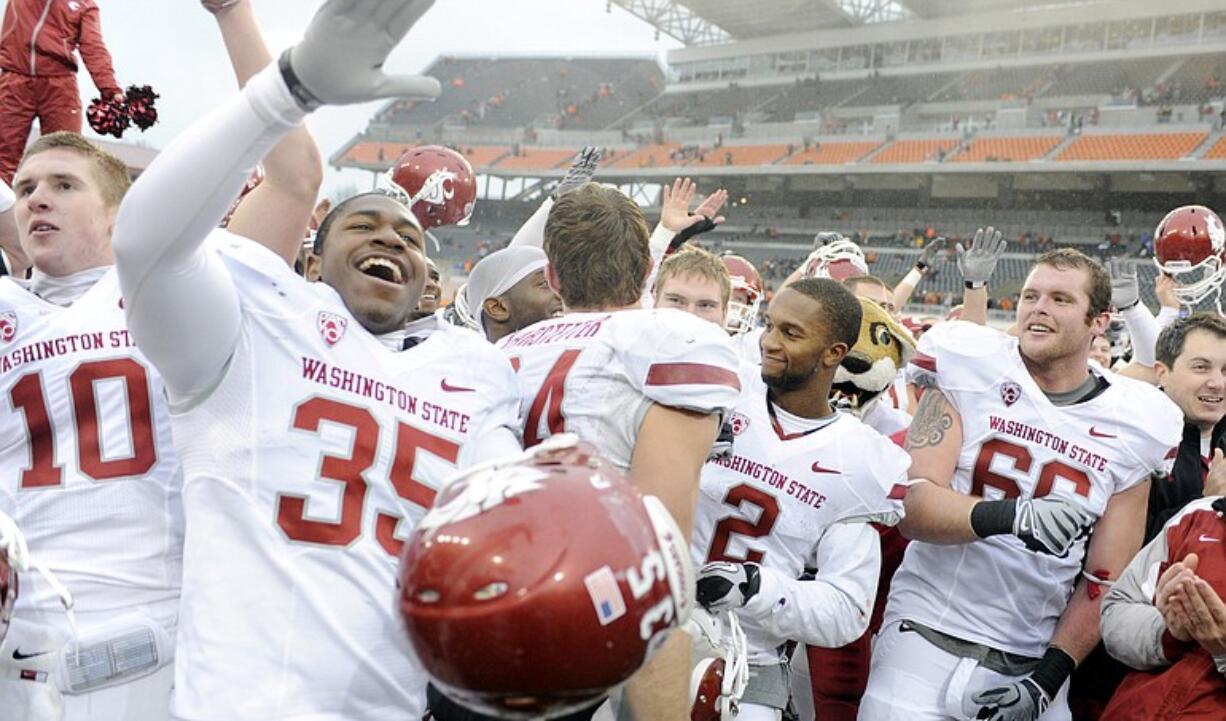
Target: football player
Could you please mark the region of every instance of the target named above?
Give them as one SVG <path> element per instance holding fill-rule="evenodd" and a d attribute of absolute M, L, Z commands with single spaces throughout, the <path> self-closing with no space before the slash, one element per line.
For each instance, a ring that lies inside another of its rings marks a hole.
<path fill-rule="evenodd" d="M 561 300 L 548 284 L 544 271 L 547 260 L 544 251 L 534 246 L 524 245 L 505 248 L 490 254 L 476 264 L 463 288 L 458 292 L 454 306 L 459 323 L 478 332 L 494 343 L 506 336 L 542 320 L 560 315 L 562 311 Z"/>
<path fill-rule="evenodd" d="M 913 460 L 902 532 L 913 540 L 892 582 L 883 628 L 874 646 L 871 673 L 858 718 L 867 720 L 976 718 L 1005 721 L 1068 720 L 1067 678 L 1099 641 L 1097 622 L 1103 587 L 1117 576 L 1139 547 L 1143 531 L 1149 478 L 1179 440 L 1182 425 L 1178 408 L 1154 387 L 1089 366 L 1090 337 L 1104 331 L 1109 320 L 1110 279 L 1099 264 L 1075 250 L 1062 249 L 1041 255 L 1024 284 L 1018 309 L 1017 337 L 959 320 L 942 324 L 926 333 L 912 363 L 924 372 L 925 389 L 906 441 Z"/>
<path fill-rule="evenodd" d="M 545 227 L 546 277 L 561 297 L 566 312 L 558 318 L 546 320 L 504 338 L 499 344 L 518 370 L 523 391 L 521 409 L 526 447 L 565 429 L 592 443 L 644 492 L 660 497 L 685 534 L 690 531 L 699 471 L 716 437 L 720 414 L 734 402 L 739 391 L 738 360 L 725 332 L 714 324 L 673 309 L 638 309 L 640 297 L 651 263 L 647 224 L 639 206 L 616 189 L 589 183 L 555 201 Z M 673 721 L 687 714 L 688 647 L 674 639 L 628 686 L 626 696 L 638 717 Z"/>
<path fill-rule="evenodd" d="M 503 357 L 483 341 L 429 340 L 403 354 L 404 325 L 425 284 L 425 234 L 413 212 L 397 199 L 376 192 L 350 198 L 332 210 L 319 229 L 321 283 L 308 283 L 264 247 L 213 229 L 259 159 L 317 107 L 391 97 L 434 97 L 440 90 L 435 79 L 388 76 L 381 69 L 388 54 L 432 4 L 427 0 L 328 0 L 314 17 L 303 40 L 250 80 L 242 92 L 179 136 L 143 174 L 117 215 L 115 252 L 132 336 L 164 377 L 184 463 L 184 581 L 172 717 L 196 721 L 312 718 L 321 721 L 422 718 L 425 678 L 411 657 L 390 603 L 402 540 L 449 473 L 485 452 L 501 455 L 518 447 L 513 430 L 517 401 L 515 376 Z"/>
<path fill-rule="evenodd" d="M 746 363 L 757 364 L 761 362 L 760 341 L 763 331 L 758 321 L 761 304 L 765 298 L 765 287 L 758 271 L 749 260 L 734 254 L 724 254 L 721 259 L 731 280 L 731 293 L 728 305 L 725 327 L 731 337 L 741 359 Z"/>
<path fill-rule="evenodd" d="M 182 529 L 180 496 L 181 472 L 172 442 L 161 380 L 134 346 L 127 331 L 111 253 L 111 230 L 117 208 L 130 183 L 124 163 L 74 133 L 43 136 L 29 147 L 16 176 L 18 238 L 35 267 L 30 282 L 0 278 L 0 495 L 12 498 L 14 518 L 38 556 L 74 592 L 79 639 L 91 653 L 106 657 L 114 648 L 131 648 L 131 667 L 110 663 L 82 666 L 71 649 L 73 633 L 54 588 L 39 576 L 25 577 L 17 609 L 28 635 L 15 630 L 0 661 L 0 706 L 23 719 L 166 719 L 173 672 L 171 664 L 179 594 Z"/>
<path fill-rule="evenodd" d="M 802 279 L 779 291 L 767 309 L 761 367 L 745 365 L 741 374 L 742 392 L 729 418 L 735 437 L 732 453 L 704 465 L 692 546 L 695 562 L 703 565 L 698 580 L 698 602 L 711 611 L 735 610 L 748 640 L 750 675 L 738 718 L 747 721 L 778 721 L 789 700 L 787 647 L 790 640 L 834 649 L 860 637 L 867 627 L 876 593 L 881 557 L 878 534 L 869 521 L 893 524 L 900 518 L 910 459 L 901 448 L 848 413 L 835 412 L 829 400 L 836 369 L 859 336 L 862 306 L 850 292 L 831 279 Z M 816 577 L 799 580 L 810 567 L 818 569 Z"/>
<path fill-rule="evenodd" d="M 722 260 L 696 246 L 687 246 L 663 260 L 656 278 L 654 296 L 654 307 L 677 309 L 724 327 L 726 322 L 731 288 L 731 281 Z"/>

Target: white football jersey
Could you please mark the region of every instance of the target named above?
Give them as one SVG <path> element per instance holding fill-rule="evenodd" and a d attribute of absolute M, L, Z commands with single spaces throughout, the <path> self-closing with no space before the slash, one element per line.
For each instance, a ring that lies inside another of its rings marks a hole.
<path fill-rule="evenodd" d="M 923 336 L 912 364 L 931 377 L 961 416 L 963 443 L 951 485 L 955 491 L 988 499 L 1045 497 L 1051 493 L 1075 502 L 1097 518 L 1101 517 L 1111 496 L 1146 480 L 1179 441 L 1183 426 L 1182 413 L 1159 389 L 1141 382 L 1103 371 L 1108 387 L 1092 399 L 1067 406 L 1054 406 L 1028 373 L 1019 351 L 1017 339 L 995 330 L 959 320 L 938 325 Z M 1031 551 L 1013 535 L 1001 535 L 966 544 L 944 546 L 912 541 L 892 582 L 884 623 L 908 618 L 953 636 L 1009 652 L 1041 657 L 1069 600 L 1082 565 L 1087 541 L 1081 540 L 1064 559 Z"/>
<path fill-rule="evenodd" d="M 188 408 L 175 408 L 174 429 L 184 466 L 185 576 L 172 714 L 193 721 L 417 721 L 423 714 L 425 676 L 412 655 L 395 607 L 399 555 L 405 538 L 467 451 L 466 442 L 497 426 L 515 427 L 518 402 L 516 378 L 504 355 L 474 335 L 437 334 L 406 353 L 389 350 L 350 314 L 337 293 L 325 284 L 307 284 L 267 250 L 251 242 L 222 235 L 217 249 L 237 288 L 242 310 L 241 336 L 224 376 L 212 393 Z"/>
<path fill-rule="evenodd" d="M 761 365 L 761 353 L 760 342 L 764 331 L 764 327 L 756 327 L 746 332 L 731 336 L 735 348 L 741 361 L 745 363 Z"/>
<path fill-rule="evenodd" d="M 767 403 L 767 390 L 757 366 L 746 367 L 740 377 L 744 389 L 728 420 L 735 436 L 730 456 L 708 461 L 702 469 L 700 495 L 695 517 L 692 550 L 696 566 L 717 560 L 751 561 L 776 570 L 788 578 L 799 579 L 805 571 L 817 567 L 816 552 L 825 533 L 837 524 L 876 521 L 892 524 L 901 517 L 910 458 L 900 447 L 843 411 L 830 424 L 806 433 L 785 433 L 771 416 Z M 779 647 L 789 639 L 774 637 L 750 619 L 742 619 L 749 647 L 751 664 L 779 663 Z"/>
<path fill-rule="evenodd" d="M 161 378 L 129 338 L 116 275 L 112 267 L 69 308 L 45 302 L 8 277 L 0 278 L 0 491 L 27 540 L 33 556 L 47 565 L 72 594 L 81 627 L 107 622 L 123 612 L 141 607 L 173 633 L 181 581 L 183 525 L 180 495 L 183 476 L 171 437 L 171 426 Z M 69 631 L 59 598 L 39 573 L 22 576 L 16 613 L 27 620 Z"/>
<path fill-rule="evenodd" d="M 521 412 L 525 446 L 531 446 L 549 436 L 566 430 L 595 445 L 608 460 L 624 471 L 628 470 L 639 428 L 651 403 L 701 412 L 722 412 L 734 403 L 740 390 L 737 370 L 740 365 L 726 332 L 717 325 L 676 309 L 636 309 L 613 312 L 573 313 L 540 322 L 500 340 L 498 344 L 518 370 L 522 392 Z"/>

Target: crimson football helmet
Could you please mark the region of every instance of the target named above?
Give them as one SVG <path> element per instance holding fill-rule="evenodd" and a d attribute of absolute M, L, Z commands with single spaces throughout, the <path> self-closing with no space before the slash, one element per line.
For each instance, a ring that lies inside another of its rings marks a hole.
<path fill-rule="evenodd" d="M 476 176 L 470 164 L 460 153 L 445 147 L 432 145 L 411 148 L 400 157 L 389 171 L 388 180 L 408 197 L 407 203 L 424 230 L 450 225 L 466 226 L 474 209 L 477 192 Z"/>
<path fill-rule="evenodd" d="M 693 640 L 694 657 L 699 659 L 692 672 L 690 685 L 691 721 L 731 721 L 736 717 L 740 701 L 748 684 L 749 673 L 747 640 L 734 613 L 729 611 L 714 616 L 699 607 L 694 611 L 686 628 Z"/>
<path fill-rule="evenodd" d="M 862 249 L 849 239 L 839 235 L 838 239 L 830 241 L 818 247 L 809 255 L 804 264 L 802 275 L 807 278 L 811 277 L 828 278 L 841 282 L 851 277 L 869 274 L 868 266 Z"/>
<path fill-rule="evenodd" d="M 1212 296 L 1220 298 L 1222 284 L 1226 279 L 1226 231 L 1219 216 L 1205 206 L 1190 205 L 1174 209 L 1164 217 L 1155 230 L 1154 239 L 1154 259 L 1160 271 L 1171 276 L 1176 281 L 1175 293 L 1183 304 L 1193 306 Z"/>
<path fill-rule="evenodd" d="M 728 332 L 734 335 L 745 333 L 753 329 L 757 321 L 760 307 L 764 294 L 764 286 L 760 275 L 752 263 L 741 256 L 729 254 L 723 255 L 721 259 L 731 279 L 731 294 L 727 309 L 725 328 Z"/>
<path fill-rule="evenodd" d="M 634 674 L 691 614 L 695 584 L 688 542 L 658 498 L 642 495 L 610 464 L 571 434 L 559 434 L 519 456 L 479 466 L 456 477 L 443 488 L 406 543 L 402 560 L 399 606 L 411 644 L 434 684 L 450 699 L 471 710 L 499 718 L 551 718 L 589 706 Z"/>

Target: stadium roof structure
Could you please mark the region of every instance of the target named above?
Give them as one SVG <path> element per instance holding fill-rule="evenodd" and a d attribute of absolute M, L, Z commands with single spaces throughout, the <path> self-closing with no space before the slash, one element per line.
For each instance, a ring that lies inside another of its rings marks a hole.
<path fill-rule="evenodd" d="M 1070 5 L 1069 1 L 1035 0 L 757 0 L 609 0 L 659 30 L 687 45 L 705 45 L 777 35 L 853 27 L 871 23 L 943 18 L 1017 10 L 1031 10 L 1051 5 Z M 1082 0 L 1082 4 L 1095 4 L 1096 0 Z"/>

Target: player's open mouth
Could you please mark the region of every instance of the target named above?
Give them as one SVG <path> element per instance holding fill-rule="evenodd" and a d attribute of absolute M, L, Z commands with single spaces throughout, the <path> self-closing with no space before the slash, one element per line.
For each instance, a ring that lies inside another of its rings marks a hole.
<path fill-rule="evenodd" d="M 1224 399 L 1222 396 L 1197 396 L 1198 401 L 1207 404 L 1214 405 L 1222 403 Z"/>
<path fill-rule="evenodd" d="M 1042 334 L 1051 333 L 1055 331 L 1048 326 L 1036 323 L 1033 323 L 1026 326 L 1027 332 Z"/>
<path fill-rule="evenodd" d="M 33 221 L 28 227 L 29 234 L 57 231 L 59 228 L 53 224 L 43 221 Z"/>
<path fill-rule="evenodd" d="M 385 282 L 399 285 L 403 284 L 407 274 L 400 264 L 386 257 L 380 256 L 369 256 L 356 264 L 356 268 L 364 274 L 372 278 Z"/>

